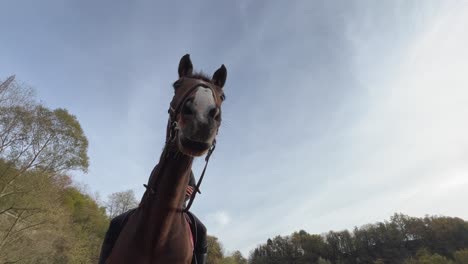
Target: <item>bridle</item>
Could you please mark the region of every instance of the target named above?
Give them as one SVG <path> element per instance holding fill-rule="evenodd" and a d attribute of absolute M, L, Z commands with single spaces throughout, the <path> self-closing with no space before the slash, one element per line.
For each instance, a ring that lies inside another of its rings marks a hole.
<path fill-rule="evenodd" d="M 178 127 L 177 118 L 181 111 L 183 106 L 194 90 L 200 86 L 211 90 L 214 96 L 216 106 L 220 108 L 223 99 L 222 88 L 212 83 L 196 78 L 186 77 L 182 77 L 174 83 L 175 95 L 171 103 L 168 111 L 169 115 L 169 120 L 167 128 L 167 133 L 165 145 L 165 153 L 162 155 L 167 155 L 168 145 L 174 142 L 178 134 Z M 204 177 L 210 158 L 216 146 L 216 138 L 213 142 L 208 151 L 205 158 L 205 165 L 196 185 L 194 191 L 191 196 L 188 204 L 183 211 L 188 212 L 196 196 L 197 192 L 201 194 L 200 190 L 200 186 Z M 144 186 L 149 190 L 151 194 L 155 193 L 154 189 L 144 183 Z M 156 185 L 157 186 L 159 178 L 156 178 Z"/>
<path fill-rule="evenodd" d="M 171 103 L 168 111 L 170 119 L 170 121 L 168 124 L 168 129 L 167 133 L 168 137 L 166 141 L 174 140 L 176 136 L 177 130 L 177 117 L 180 113 L 182 108 L 188 97 L 198 87 L 202 87 L 207 88 L 211 90 L 214 97 L 216 105 L 219 109 L 223 100 L 222 89 L 212 83 L 200 79 L 188 77 L 182 77 L 174 83 L 175 95 Z"/>

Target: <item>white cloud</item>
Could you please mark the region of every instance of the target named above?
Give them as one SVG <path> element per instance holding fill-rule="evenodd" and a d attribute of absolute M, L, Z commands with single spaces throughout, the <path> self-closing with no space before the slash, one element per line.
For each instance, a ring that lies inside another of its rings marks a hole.
<path fill-rule="evenodd" d="M 208 222 L 207 220 L 207 222 L 214 231 L 214 232 L 227 228 L 231 221 L 231 218 L 228 212 L 224 211 L 217 211 L 213 213 L 207 215 Z"/>

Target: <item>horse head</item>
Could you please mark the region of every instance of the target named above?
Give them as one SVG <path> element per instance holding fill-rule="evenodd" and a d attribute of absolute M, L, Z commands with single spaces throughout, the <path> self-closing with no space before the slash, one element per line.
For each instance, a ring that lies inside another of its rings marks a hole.
<path fill-rule="evenodd" d="M 180 152 L 193 157 L 200 156 L 206 153 L 215 143 L 215 139 L 221 123 L 221 107 L 225 97 L 223 89 L 227 75 L 227 71 L 224 65 L 217 69 L 211 78 L 202 73 L 194 73 L 192 64 L 189 54 L 187 54 L 181 58 L 178 69 L 179 79 L 173 84 L 174 90 L 174 96 L 170 104 L 170 118 L 168 126 L 168 140 L 174 140 Z"/>

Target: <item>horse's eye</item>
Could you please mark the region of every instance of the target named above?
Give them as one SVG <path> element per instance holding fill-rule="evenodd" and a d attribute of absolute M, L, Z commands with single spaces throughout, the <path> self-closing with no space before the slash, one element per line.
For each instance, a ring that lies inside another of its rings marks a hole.
<path fill-rule="evenodd" d="M 180 87 L 181 86 L 181 82 L 182 81 L 178 80 L 177 81 L 173 83 L 173 88 L 176 89 Z"/>
<path fill-rule="evenodd" d="M 223 102 L 226 98 L 226 97 L 223 93 L 220 97 L 220 98 Z"/>

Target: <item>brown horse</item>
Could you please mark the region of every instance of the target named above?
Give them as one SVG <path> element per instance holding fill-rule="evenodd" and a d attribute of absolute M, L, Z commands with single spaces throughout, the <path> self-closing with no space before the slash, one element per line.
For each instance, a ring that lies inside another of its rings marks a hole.
<path fill-rule="evenodd" d="M 193 66 L 188 54 L 181 58 L 178 69 L 179 79 L 173 84 L 175 92 L 169 110 L 169 121 L 167 127 L 166 143 L 161 155 L 160 160 L 150 176 L 146 191 L 137 210 L 131 215 L 119 236 L 110 256 L 107 260 L 107 264 L 133 263 L 142 264 L 186 264 L 191 263 L 193 254 L 193 246 L 190 232 L 183 208 L 186 190 L 189 180 L 193 159 L 206 153 L 211 154 L 221 121 L 221 105 L 224 98 L 223 88 L 228 74 L 223 64 L 210 78 L 200 73 L 193 73 Z"/>

